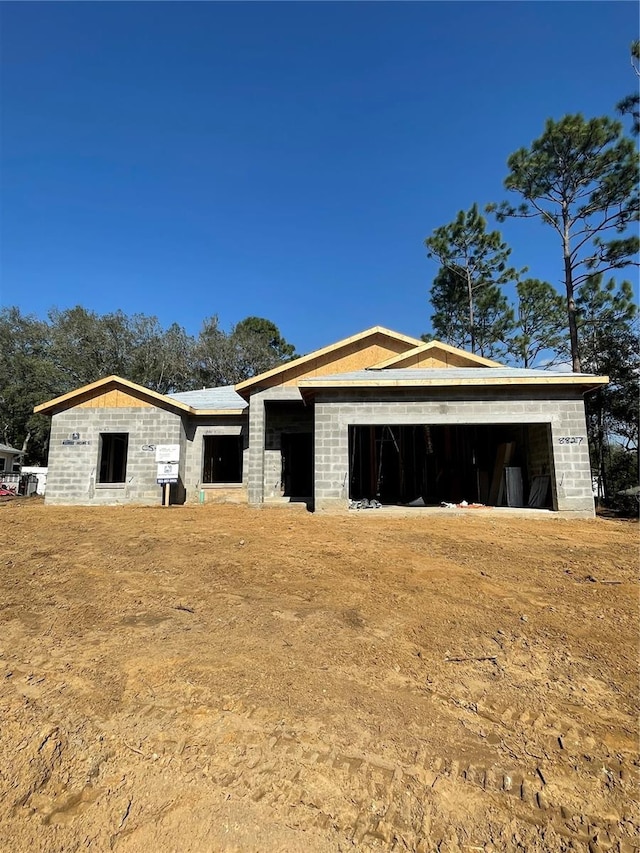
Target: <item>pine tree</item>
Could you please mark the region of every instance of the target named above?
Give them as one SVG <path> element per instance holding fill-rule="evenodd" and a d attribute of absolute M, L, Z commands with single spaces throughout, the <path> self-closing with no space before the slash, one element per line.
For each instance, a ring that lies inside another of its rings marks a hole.
<path fill-rule="evenodd" d="M 471 351 L 483 354 L 506 336 L 506 331 L 512 321 L 507 301 L 501 293 L 500 286 L 517 279 L 517 271 L 507 265 L 511 251 L 498 231 L 486 232 L 486 222 L 475 203 L 468 212 L 460 211 L 454 221 L 438 228 L 425 241 L 429 258 L 437 259 L 443 268 L 434 281 L 431 299 L 438 318 L 433 329 L 448 329 L 442 336 L 449 340 L 468 340 Z M 452 307 L 447 307 L 445 303 L 448 294 L 453 300 Z M 465 307 L 466 321 L 462 321 L 462 303 Z M 491 322 L 496 325 L 494 331 L 490 331 Z"/>
<path fill-rule="evenodd" d="M 533 367 L 538 359 L 544 355 L 547 367 L 566 355 L 566 315 L 562 298 L 552 286 L 547 282 L 536 279 L 525 279 L 517 284 L 518 307 L 515 324 L 515 332 L 508 343 L 508 351 L 523 368 Z"/>
<path fill-rule="evenodd" d="M 433 310 L 431 321 L 435 336 L 440 340 L 463 349 L 471 349 L 471 338 L 476 353 L 487 358 L 499 358 L 505 352 L 505 344 L 513 327 L 513 312 L 506 297 L 498 285 L 492 284 L 486 285 L 477 292 L 474 303 L 474 325 L 472 330 L 470 323 L 466 282 L 460 275 L 447 268 L 442 267 L 434 280 L 430 293 L 430 300 Z"/>
<path fill-rule="evenodd" d="M 636 135 L 640 134 L 640 94 L 636 88 L 635 92 L 627 96 L 617 104 L 617 110 L 622 115 L 630 115 L 632 120 L 632 132 Z M 631 64 L 637 78 L 640 78 L 640 40 L 635 40 L 631 45 Z"/>
<path fill-rule="evenodd" d="M 586 399 L 587 418 L 593 466 L 598 478 L 600 498 L 611 498 L 609 475 L 612 445 L 616 445 L 632 459 L 637 459 L 638 439 L 638 378 L 640 371 L 638 331 L 638 313 L 631 284 L 624 280 L 619 286 L 613 278 L 604 283 L 604 277 L 600 274 L 587 278 L 579 289 L 576 302 L 578 327 L 580 334 L 584 368 L 591 373 L 610 376 L 609 384 L 594 391 Z M 637 485 L 637 470 L 634 476 Z"/>
<path fill-rule="evenodd" d="M 592 274 L 625 267 L 634 262 L 640 241 L 636 233 L 630 233 L 630 226 L 638 220 L 638 154 L 632 141 L 623 135 L 621 124 L 606 117 L 585 120 L 580 114 L 566 116 L 559 121 L 548 120 L 543 135 L 532 143 L 530 149 L 522 148 L 508 158 L 510 172 L 505 181 L 505 188 L 524 197 L 524 203 L 517 207 L 507 203 L 489 205 L 487 210 L 495 212 L 499 221 L 512 217 L 538 218 L 557 232 L 562 248 L 566 302 L 573 370 L 580 373 L 581 365 L 575 299 L 576 289 Z"/>

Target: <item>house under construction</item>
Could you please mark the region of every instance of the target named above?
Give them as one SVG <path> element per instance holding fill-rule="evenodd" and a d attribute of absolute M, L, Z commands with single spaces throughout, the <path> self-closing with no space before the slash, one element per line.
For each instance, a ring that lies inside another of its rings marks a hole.
<path fill-rule="evenodd" d="M 316 509 L 350 506 L 350 502 L 432 505 L 466 502 L 488 505 L 528 506 L 589 515 L 594 513 L 583 395 L 607 382 L 607 377 L 508 367 L 436 341 L 428 343 L 376 326 L 233 386 L 162 395 L 113 375 L 37 406 L 34 411 L 52 415 L 46 502 L 53 504 L 159 503 L 161 483 L 169 479 L 171 503 L 229 500 L 257 503 L 303 500 Z M 171 448 L 172 459 L 159 459 L 159 448 Z"/>

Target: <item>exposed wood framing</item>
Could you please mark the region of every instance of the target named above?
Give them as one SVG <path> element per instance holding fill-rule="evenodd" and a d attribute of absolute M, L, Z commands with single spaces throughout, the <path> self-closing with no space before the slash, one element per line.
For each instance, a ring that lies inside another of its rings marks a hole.
<path fill-rule="evenodd" d="M 319 376 L 339 372 L 345 372 L 369 367 L 384 359 L 404 353 L 421 345 L 419 340 L 377 326 L 313 352 L 240 383 L 235 386 L 235 390 L 245 396 L 256 386 L 267 388 L 277 385 L 297 385 L 300 380 L 306 377 Z"/>
<path fill-rule="evenodd" d="M 430 341 L 419 346 L 408 352 L 401 353 L 377 364 L 373 365 L 373 369 L 383 369 L 391 367 L 400 368 L 461 367 L 503 367 L 504 365 L 492 360 L 473 354 L 439 341 Z"/>
<path fill-rule="evenodd" d="M 74 407 L 90 399 L 94 399 L 109 391 L 117 390 L 132 391 L 133 395 L 144 400 L 149 400 L 151 404 L 158 403 L 164 406 L 191 413 L 195 412 L 192 407 L 174 400 L 166 396 L 115 375 L 111 375 L 95 382 L 86 385 L 39 405 L 34 408 L 34 413 L 50 414 L 63 409 Z M 98 402 L 97 407 L 102 407 L 104 404 Z M 127 403 L 123 405 L 133 405 Z"/>
<path fill-rule="evenodd" d="M 147 399 L 141 397 L 119 388 L 115 388 L 100 394 L 92 394 L 90 391 L 90 396 L 75 404 L 74 408 L 123 408 L 127 407 L 136 408 L 153 408 L 154 404 Z"/>

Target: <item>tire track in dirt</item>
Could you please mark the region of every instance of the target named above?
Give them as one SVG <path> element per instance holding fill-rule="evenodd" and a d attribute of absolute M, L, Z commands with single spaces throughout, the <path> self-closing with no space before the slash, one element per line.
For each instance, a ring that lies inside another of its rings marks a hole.
<path fill-rule="evenodd" d="M 585 752 L 597 760 L 606 761 L 613 761 L 619 765 L 624 778 L 626 770 L 622 765 L 632 763 L 638 754 L 634 742 L 629 738 L 626 744 L 619 744 L 616 752 L 612 753 L 605 741 L 594 737 L 592 733 L 576 723 L 574 719 L 564 716 L 560 712 L 546 713 L 521 709 L 514 705 L 501 705 L 491 702 L 466 702 L 429 689 L 431 697 L 442 702 L 471 713 L 494 724 L 497 728 L 511 734 L 518 734 L 528 732 L 554 753 L 564 753 L 565 757 L 584 758 Z M 629 728 L 634 728 L 631 720 Z"/>
<path fill-rule="evenodd" d="M 349 838 L 358 849 L 391 849 L 428 853 L 446 842 L 455 851 L 455 839 L 447 838 L 447 818 L 440 801 L 451 795 L 476 801 L 480 810 L 516 819 L 537 833 L 551 827 L 558 837 L 584 846 L 591 853 L 613 849 L 626 853 L 635 853 L 640 824 L 635 816 L 577 809 L 557 795 L 565 777 L 549 780 L 543 771 L 515 761 L 470 761 L 463 755 L 437 756 L 423 746 L 405 760 L 391 761 L 371 752 L 335 749 L 322 741 L 314 742 L 277 727 L 270 729 L 248 727 L 252 712 L 224 714 L 224 728 L 231 747 L 204 754 L 210 781 L 235 795 L 268 805 L 272 808 L 289 810 L 296 825 L 330 829 Z M 631 789 L 628 769 L 620 764 L 611 770 L 606 782 Z M 504 837 L 494 842 L 509 843 Z"/>
<path fill-rule="evenodd" d="M 552 826 L 557 836 L 588 847 L 590 853 L 612 849 L 630 853 L 640 848 L 633 840 L 640 837 L 639 816 L 575 807 L 576 793 L 586 803 L 584 776 L 598 788 L 616 788 L 632 802 L 638 763 L 630 749 L 612 755 L 607 745 L 560 713 L 532 713 L 512 705 L 483 702 L 470 703 L 429 688 L 428 695 L 434 702 L 472 714 L 491 723 L 497 732 L 511 736 L 525 755 L 514 755 L 511 762 L 494 755 L 503 744 L 498 736 L 482 745 L 472 761 L 461 749 L 446 755 L 433 754 L 426 745 L 395 762 L 371 752 L 337 749 L 325 740 L 297 734 L 273 723 L 264 709 L 248 708 L 236 701 L 223 711 L 207 710 L 207 734 L 190 732 L 199 764 L 206 762 L 207 777 L 218 787 L 275 809 L 293 812 L 297 825 L 332 831 L 364 850 L 383 847 L 428 853 L 446 841 L 453 850 L 454 839 L 447 839 L 447 819 L 441 808 L 441 795 L 468 798 L 470 791 L 482 809 L 508 815 L 538 831 Z M 63 743 L 56 728 L 44 734 L 32 760 L 33 777 L 28 790 L 21 793 L 14 806 L 22 806 L 46 787 L 52 772 L 59 766 Z M 98 796 L 93 788 L 44 810 L 45 823 L 59 823 L 67 812 L 72 819 Z M 154 702 L 138 708 L 135 717 L 169 732 L 182 715 Z M 186 738 L 168 750 L 184 765 Z M 548 772 L 544 760 L 551 752 L 553 769 Z"/>

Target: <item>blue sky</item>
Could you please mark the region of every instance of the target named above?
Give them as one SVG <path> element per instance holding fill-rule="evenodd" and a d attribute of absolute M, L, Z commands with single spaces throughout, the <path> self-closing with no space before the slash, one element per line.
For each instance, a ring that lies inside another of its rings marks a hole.
<path fill-rule="evenodd" d="M 203 318 L 217 313 L 225 328 L 248 315 L 266 316 L 303 353 L 378 323 L 417 336 L 429 328 L 428 289 L 437 267 L 426 259 L 423 238 L 472 204 L 502 200 L 507 156 L 541 134 L 546 118 L 581 111 L 587 116 L 613 114 L 615 103 L 637 85 L 629 64 L 629 45 L 638 32 L 635 2 L 260 3 L 89 3 L 1 3 L 2 61 L 0 302 L 43 317 L 49 308 L 81 304 L 100 313 L 117 310 L 155 314 L 165 326 L 176 321 L 196 334 Z M 559 286 L 562 258 L 550 232 L 532 222 L 514 221 L 500 227 L 513 249 L 512 262 Z"/>

